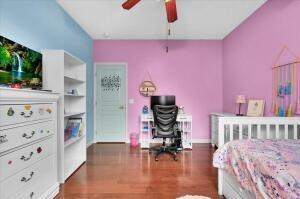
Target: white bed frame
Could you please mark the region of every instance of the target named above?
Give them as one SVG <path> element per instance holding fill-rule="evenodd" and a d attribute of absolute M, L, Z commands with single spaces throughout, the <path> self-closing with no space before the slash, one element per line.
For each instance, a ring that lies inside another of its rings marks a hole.
<path fill-rule="evenodd" d="M 219 147 L 222 147 L 226 142 L 237 139 L 292 139 L 300 139 L 300 117 L 220 117 L 218 129 L 219 129 L 218 142 Z M 235 179 L 235 178 L 228 173 L 222 169 L 218 169 L 218 191 L 219 195 L 223 195 L 227 198 L 235 198 L 233 199 L 241 198 L 246 199 L 251 198 L 255 198 L 255 195 L 243 189 Z"/>

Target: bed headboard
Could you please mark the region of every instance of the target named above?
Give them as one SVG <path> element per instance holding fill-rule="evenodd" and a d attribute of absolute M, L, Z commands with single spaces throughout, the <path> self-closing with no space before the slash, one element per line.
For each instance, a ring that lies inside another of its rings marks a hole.
<path fill-rule="evenodd" d="M 232 140 L 241 139 L 300 139 L 300 117 L 219 117 L 219 121 L 218 132 L 219 132 L 218 139 L 218 145 L 219 147 Z"/>

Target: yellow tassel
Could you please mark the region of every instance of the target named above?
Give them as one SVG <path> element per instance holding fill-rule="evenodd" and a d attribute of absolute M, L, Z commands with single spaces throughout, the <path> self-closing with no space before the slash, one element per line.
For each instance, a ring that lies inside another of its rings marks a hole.
<path fill-rule="evenodd" d="M 273 101 L 271 112 L 274 114 L 275 114 L 276 109 L 276 105 Z"/>
<path fill-rule="evenodd" d="M 279 107 L 277 103 L 275 105 L 275 113 L 274 113 L 277 117 L 279 113 Z"/>
<path fill-rule="evenodd" d="M 286 114 L 287 117 L 291 117 L 292 115 L 292 106 L 291 103 L 288 107 Z"/>

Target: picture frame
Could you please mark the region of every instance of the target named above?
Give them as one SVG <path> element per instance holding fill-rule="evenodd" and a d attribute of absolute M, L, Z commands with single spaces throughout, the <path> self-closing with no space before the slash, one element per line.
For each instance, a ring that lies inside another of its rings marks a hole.
<path fill-rule="evenodd" d="M 249 99 L 248 101 L 247 116 L 258 117 L 263 117 L 264 115 L 265 100 L 259 99 Z"/>

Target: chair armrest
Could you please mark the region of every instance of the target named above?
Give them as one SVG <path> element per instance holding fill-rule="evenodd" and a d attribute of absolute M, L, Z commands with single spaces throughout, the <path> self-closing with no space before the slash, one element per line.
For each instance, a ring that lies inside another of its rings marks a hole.
<path fill-rule="evenodd" d="M 173 128 L 174 133 L 175 131 L 176 137 L 178 134 L 178 132 L 182 133 L 182 131 L 178 124 L 180 123 L 178 122 L 177 121 Z M 181 135 L 181 134 L 180 133 L 180 135 Z"/>
<path fill-rule="evenodd" d="M 151 127 L 152 139 L 154 139 L 155 131 L 156 131 L 156 127 L 154 126 Z"/>

